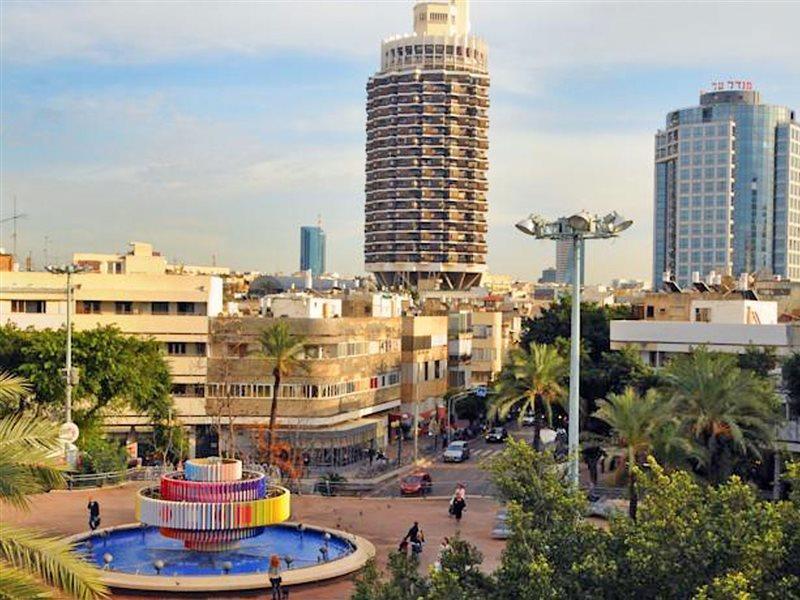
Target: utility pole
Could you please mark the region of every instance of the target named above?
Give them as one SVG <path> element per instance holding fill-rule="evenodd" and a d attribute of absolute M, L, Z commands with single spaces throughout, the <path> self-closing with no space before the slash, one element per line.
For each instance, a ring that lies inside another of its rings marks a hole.
<path fill-rule="evenodd" d="M 77 374 L 73 372 L 72 363 L 72 325 L 71 321 L 74 290 L 71 278 L 73 274 L 81 272 L 85 270 L 84 266 L 73 264 L 61 266 L 47 266 L 46 270 L 54 274 L 65 274 L 67 279 L 67 287 L 66 292 L 67 300 L 66 323 L 66 361 L 65 376 L 66 380 L 65 399 L 65 411 L 66 423 L 72 423 L 72 394 L 73 388 L 77 383 Z"/>

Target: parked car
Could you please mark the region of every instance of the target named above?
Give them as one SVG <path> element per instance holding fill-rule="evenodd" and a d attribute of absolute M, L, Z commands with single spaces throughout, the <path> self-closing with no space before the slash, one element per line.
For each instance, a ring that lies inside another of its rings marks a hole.
<path fill-rule="evenodd" d="M 432 489 L 432 479 L 430 474 L 425 471 L 420 471 L 411 474 L 401 479 L 400 486 L 401 495 L 414 495 L 418 494 L 423 496 L 430 493 Z"/>
<path fill-rule="evenodd" d="M 505 442 L 508 437 L 508 433 L 505 427 L 493 427 L 486 435 L 484 440 L 488 443 L 501 443 Z"/>
<path fill-rule="evenodd" d="M 462 462 L 468 459 L 470 454 L 469 444 L 465 441 L 455 441 L 450 443 L 450 444 L 445 451 L 443 457 L 444 462 Z"/>
<path fill-rule="evenodd" d="M 522 426 L 526 426 L 526 427 L 535 425 L 535 415 L 531 413 L 528 413 L 523 416 L 522 421 Z"/>

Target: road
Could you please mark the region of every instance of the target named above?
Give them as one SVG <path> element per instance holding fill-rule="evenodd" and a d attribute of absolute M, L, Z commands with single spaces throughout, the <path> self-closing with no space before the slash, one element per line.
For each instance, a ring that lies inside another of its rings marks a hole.
<path fill-rule="evenodd" d="M 422 460 L 420 468 L 427 470 L 430 474 L 433 481 L 433 487 L 431 496 L 448 496 L 452 494 L 457 483 L 461 482 L 466 486 L 468 495 L 488 496 L 492 495 L 492 487 L 489 475 L 482 466 L 490 458 L 503 450 L 505 443 L 496 443 L 488 444 L 481 437 L 470 441 L 471 457 L 462 463 L 445 463 L 442 458 L 442 451 L 438 452 L 434 458 Z M 369 496 L 400 497 L 399 482 L 398 478 L 392 478 L 371 492 Z M 518 439 L 532 440 L 532 428 L 521 428 L 514 424 L 509 424 L 508 428 L 511 436 Z M 420 440 L 421 444 L 430 444 L 429 440 Z"/>

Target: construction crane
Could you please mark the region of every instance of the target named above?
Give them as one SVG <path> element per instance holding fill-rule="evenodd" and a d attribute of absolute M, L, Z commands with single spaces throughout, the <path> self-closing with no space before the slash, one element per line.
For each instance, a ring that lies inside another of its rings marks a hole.
<path fill-rule="evenodd" d="M 11 216 L 3 218 L 0 218 L 0 225 L 10 221 L 13 225 L 12 238 L 12 253 L 16 258 L 17 252 L 17 221 L 27 217 L 27 214 L 17 212 L 17 208 L 16 196 L 13 197 L 13 211 Z"/>

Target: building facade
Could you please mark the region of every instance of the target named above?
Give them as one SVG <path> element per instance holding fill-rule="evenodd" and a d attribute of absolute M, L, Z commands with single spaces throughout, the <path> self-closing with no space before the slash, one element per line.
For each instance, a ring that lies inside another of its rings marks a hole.
<path fill-rule="evenodd" d="M 206 381 L 210 316 L 220 314 L 223 309 L 223 281 L 217 276 L 171 274 L 166 272 L 166 263 L 146 245 L 139 244 L 127 255 L 123 255 L 122 267 L 107 266 L 111 263 L 120 264 L 119 260 L 112 260 L 104 268 L 71 276 L 74 289 L 72 316 L 73 327 L 79 331 L 113 324 L 124 334 L 152 338 L 161 343 L 171 373 L 173 398 L 178 415 L 182 418 L 203 412 Z M 65 326 L 67 309 L 66 277 L 47 272 L 5 272 L 0 283 L 0 324 L 10 323 L 20 328 L 57 329 Z M 147 426 L 147 417 L 122 411 L 108 418 L 105 425 L 111 429 L 127 430 L 131 426 Z M 83 262 L 90 255 L 75 254 Z"/>
<path fill-rule="evenodd" d="M 556 258 L 555 283 L 566 284 L 572 285 L 573 281 L 573 272 L 574 250 L 573 240 L 556 240 Z M 580 240 L 581 261 L 580 268 L 580 283 L 585 285 L 585 267 L 586 261 L 585 244 L 585 240 Z"/>
<path fill-rule="evenodd" d="M 468 0 L 417 3 L 414 9 L 414 33 L 385 40 L 381 47 L 381 68 L 367 83 L 367 110 L 365 238 L 365 269 L 374 273 L 379 285 L 432 289 L 464 289 L 479 284 L 486 267 L 488 112 L 488 81 L 487 44 L 470 33 Z"/>
<path fill-rule="evenodd" d="M 501 370 L 506 346 L 503 336 L 503 312 L 475 311 L 472 315 L 472 346 L 471 379 L 472 385 L 486 385 L 493 381 Z"/>
<path fill-rule="evenodd" d="M 795 113 L 787 107 L 764 104 L 748 81 L 715 82 L 713 91 L 701 93 L 699 106 L 673 111 L 667 115 L 665 128 L 655 135 L 655 163 L 653 285 L 657 288 L 666 276 L 682 285 L 712 273 L 737 276 L 744 272 L 758 272 L 800 280 L 800 126 L 795 120 Z"/>
<path fill-rule="evenodd" d="M 212 320 L 206 401 L 201 414 L 197 415 L 198 423 L 204 425 L 208 435 L 207 447 L 198 448 L 199 455 L 213 454 L 226 444 L 225 429 L 232 424 L 235 434 L 236 451 L 255 460 L 268 422 L 274 382 L 269 360 L 261 355 L 258 337 L 261 331 L 280 320 L 293 334 L 302 338 L 304 347 L 298 363 L 281 382 L 278 392 L 277 439 L 308 453 L 313 465 L 344 465 L 360 460 L 368 448 L 386 448 L 388 415 L 400 406 L 400 375 L 401 319 L 397 317 L 378 318 L 370 316 L 330 318 L 309 316 L 276 318 L 260 317 L 223 317 Z"/>
<path fill-rule="evenodd" d="M 302 226 L 301 231 L 300 264 L 300 271 L 311 271 L 313 276 L 318 276 L 326 272 L 326 238 L 324 230 L 319 226 Z"/>

